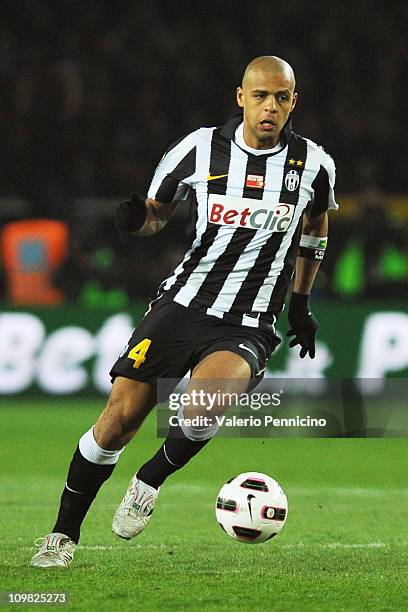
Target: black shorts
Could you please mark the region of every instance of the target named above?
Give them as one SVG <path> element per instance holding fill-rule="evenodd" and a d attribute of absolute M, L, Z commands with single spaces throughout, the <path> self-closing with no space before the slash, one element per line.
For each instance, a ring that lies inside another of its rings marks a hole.
<path fill-rule="evenodd" d="M 233 325 L 215 317 L 203 313 L 193 308 L 187 308 L 163 297 L 152 306 L 134 331 L 126 347 L 110 371 L 112 380 L 118 375 L 157 386 L 157 379 L 181 379 L 205 357 L 213 352 L 223 350 L 231 351 L 243 357 L 251 367 L 251 389 L 262 380 L 268 359 L 280 342 L 280 338 L 271 332 L 248 327 Z"/>

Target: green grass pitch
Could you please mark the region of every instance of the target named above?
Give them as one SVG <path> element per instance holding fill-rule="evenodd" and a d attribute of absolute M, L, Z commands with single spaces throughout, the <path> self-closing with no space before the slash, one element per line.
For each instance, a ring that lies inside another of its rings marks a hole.
<path fill-rule="evenodd" d="M 103 404 L 99 401 L 63 399 L 43 401 L 2 400 L 0 404 L 1 434 L 1 547 L 0 591 L 41 592 L 69 592 L 69 610 L 274 610 L 281 611 L 328 610 L 405 610 L 408 596 L 408 439 L 216 439 L 182 471 L 171 477 L 163 487 L 151 523 L 144 533 L 132 542 L 121 541 L 110 532 L 112 515 L 126 488 L 131 475 L 160 443 L 155 434 L 155 415 L 151 417 L 122 456 L 114 475 L 104 486 L 86 518 L 73 566 L 66 570 L 41 570 L 30 567 L 34 538 L 45 534 L 52 526 L 70 458 L 80 435 L 93 423 Z M 228 538 L 215 521 L 214 504 L 219 488 L 229 478 L 248 469 L 268 473 L 281 483 L 289 499 L 289 517 L 279 537 L 260 545 L 244 545 Z M 18 607 L 0 606 L 4 610 Z"/>

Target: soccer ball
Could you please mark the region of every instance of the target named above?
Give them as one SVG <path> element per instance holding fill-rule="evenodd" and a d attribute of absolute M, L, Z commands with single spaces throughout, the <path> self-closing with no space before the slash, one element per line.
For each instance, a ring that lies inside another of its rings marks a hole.
<path fill-rule="evenodd" d="M 218 495 L 216 503 L 216 518 L 223 530 L 230 536 L 239 541 L 252 544 L 264 542 L 277 535 L 284 525 L 286 521 L 288 510 L 288 504 L 286 496 L 280 485 L 272 478 L 264 474 L 256 472 L 247 472 L 230 479 L 221 489 Z"/>

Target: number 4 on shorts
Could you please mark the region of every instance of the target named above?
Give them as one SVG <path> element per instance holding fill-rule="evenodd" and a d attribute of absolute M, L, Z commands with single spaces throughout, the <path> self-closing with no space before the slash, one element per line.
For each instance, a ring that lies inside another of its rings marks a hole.
<path fill-rule="evenodd" d="M 133 368 L 138 368 L 145 362 L 146 358 L 146 354 L 149 348 L 151 343 L 150 339 L 146 338 L 140 342 L 134 347 L 128 353 L 127 357 L 134 360 Z"/>

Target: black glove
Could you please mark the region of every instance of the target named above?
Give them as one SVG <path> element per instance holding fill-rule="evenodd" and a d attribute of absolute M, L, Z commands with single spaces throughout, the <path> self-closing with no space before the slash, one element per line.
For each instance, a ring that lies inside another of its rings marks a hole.
<path fill-rule="evenodd" d="M 131 233 L 140 229 L 144 225 L 147 214 L 145 199 L 137 194 L 133 193 L 130 200 L 123 201 L 116 206 L 115 215 L 115 222 L 116 228 L 123 243 L 126 243 L 128 238 Z"/>
<path fill-rule="evenodd" d="M 320 325 L 310 311 L 309 302 L 309 296 L 292 292 L 289 304 L 288 318 L 291 328 L 286 335 L 295 337 L 290 341 L 289 346 L 293 347 L 300 343 L 301 349 L 299 354 L 302 359 L 309 353 L 312 360 L 315 356 L 315 337 Z"/>

